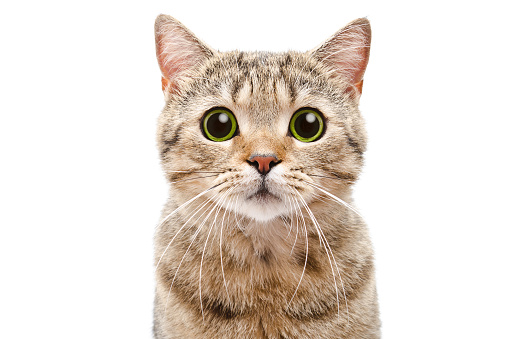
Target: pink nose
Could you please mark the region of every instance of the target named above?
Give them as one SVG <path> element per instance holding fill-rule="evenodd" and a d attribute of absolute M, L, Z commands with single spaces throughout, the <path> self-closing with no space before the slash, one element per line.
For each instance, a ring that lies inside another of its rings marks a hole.
<path fill-rule="evenodd" d="M 259 172 L 263 175 L 267 174 L 271 169 L 272 167 L 278 163 L 278 161 L 276 157 L 272 156 L 254 156 L 250 158 L 249 163 L 258 169 Z"/>

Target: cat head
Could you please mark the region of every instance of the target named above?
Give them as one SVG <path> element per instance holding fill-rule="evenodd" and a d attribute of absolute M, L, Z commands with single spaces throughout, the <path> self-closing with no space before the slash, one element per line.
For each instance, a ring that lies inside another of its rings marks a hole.
<path fill-rule="evenodd" d="M 309 206 L 320 209 L 326 193 L 349 199 L 350 187 L 359 176 L 366 144 L 364 125 L 358 107 L 365 69 L 368 61 L 371 32 L 368 20 L 360 19 L 353 21 L 315 49 L 303 53 L 297 52 L 274 53 L 260 52 L 218 52 L 209 47 L 174 18 L 160 14 L 155 23 L 157 57 L 162 74 L 162 86 L 166 101 L 158 126 L 158 142 L 163 168 L 171 184 L 172 198 L 179 204 L 199 196 L 203 199 L 210 199 L 224 209 L 261 222 L 288 216 L 300 206 Z"/>

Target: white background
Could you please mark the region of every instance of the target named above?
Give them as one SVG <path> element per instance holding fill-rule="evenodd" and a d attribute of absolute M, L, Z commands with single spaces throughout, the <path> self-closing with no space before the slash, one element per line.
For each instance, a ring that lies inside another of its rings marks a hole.
<path fill-rule="evenodd" d="M 173 15 L 209 44 L 217 49 L 306 50 L 314 47 L 354 18 L 367 16 L 372 22 L 373 42 L 361 105 L 370 138 L 364 175 L 356 189 L 356 202 L 369 224 L 375 248 L 384 339 L 437 338 L 511 338 L 510 207 L 510 91 L 511 61 L 509 11 L 502 1 L 432 1 L 426 2 L 364 1 L 210 1 L 202 3 L 191 1 L 90 1 L 84 2 L 29 1 L 3 2 L 0 9 L 0 338 L 151 338 L 153 289 L 152 238 L 167 191 L 155 145 L 156 119 L 163 105 L 159 72 L 154 53 L 153 21 L 160 12 Z"/>

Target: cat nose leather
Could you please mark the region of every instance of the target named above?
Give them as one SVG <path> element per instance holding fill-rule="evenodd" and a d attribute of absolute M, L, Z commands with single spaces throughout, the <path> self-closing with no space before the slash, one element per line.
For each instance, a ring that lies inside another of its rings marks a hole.
<path fill-rule="evenodd" d="M 274 156 L 253 156 L 247 161 L 256 168 L 262 175 L 266 175 L 275 165 L 279 163 L 278 159 Z"/>

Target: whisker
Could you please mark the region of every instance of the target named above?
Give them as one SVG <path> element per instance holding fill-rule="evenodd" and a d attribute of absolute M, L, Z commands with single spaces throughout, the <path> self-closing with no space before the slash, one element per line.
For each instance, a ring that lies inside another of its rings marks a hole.
<path fill-rule="evenodd" d="M 214 177 L 218 176 L 215 174 L 213 175 L 209 175 L 196 177 L 183 179 L 170 182 L 170 184 L 175 184 L 175 183 L 187 181 L 200 179 L 205 178 Z"/>
<path fill-rule="evenodd" d="M 339 302 L 339 297 L 337 284 L 334 270 L 330 256 L 334 257 L 333 256 L 332 250 L 331 250 L 318 222 L 317 221 L 314 216 L 312 212 L 303 198 L 299 193 L 300 192 L 296 192 L 300 198 L 314 225 L 315 226 L 319 236 L 320 240 L 323 239 L 324 249 L 325 247 L 325 252 L 327 253 L 327 257 L 331 267 L 334 280 L 334 284 L 336 292 L 337 303 L 338 309 L 338 314 L 340 313 Z M 320 243 L 321 245 L 321 240 Z"/>
<path fill-rule="evenodd" d="M 240 231 L 244 232 L 243 228 L 240 224 L 237 211 L 238 211 L 239 194 L 236 199 L 235 210 L 235 221 L 237 226 Z"/>
<path fill-rule="evenodd" d="M 155 271 L 157 270 L 159 266 L 162 259 L 170 247 L 174 240 L 181 231 L 196 214 L 200 212 L 205 205 L 214 199 L 214 197 L 219 194 L 217 193 L 216 195 L 203 202 L 191 212 L 194 214 L 190 217 L 188 219 L 180 228 L 172 238 L 169 242 L 161 256 L 156 266 Z M 206 209 L 199 217 L 199 219 L 205 214 L 207 210 Z"/>
<path fill-rule="evenodd" d="M 217 187 L 227 182 L 225 181 L 223 182 L 215 185 L 205 190 L 197 195 L 193 198 L 187 201 L 170 213 L 160 222 L 156 228 L 157 229 L 166 222 L 169 218 L 180 210 L 207 193 Z"/>
<path fill-rule="evenodd" d="M 204 226 L 205 222 L 211 213 L 214 209 L 213 207 L 211 210 L 204 220 L 197 229 L 193 236 L 192 240 L 191 240 L 190 244 L 182 257 L 182 258 L 177 268 L 176 273 L 175 273 L 169 289 L 165 306 L 165 312 L 166 312 L 170 295 L 172 288 L 179 271 L 182 264 L 188 252 L 199 233 L 203 226 Z M 206 210 L 200 217 L 205 214 L 208 210 Z M 215 196 L 219 194 L 217 192 L 217 194 Z M 209 202 L 212 198 L 208 201 Z"/>
<path fill-rule="evenodd" d="M 332 201 L 334 200 L 327 196 L 326 197 L 317 193 L 312 193 L 312 197 L 314 197 L 314 199 L 325 203 L 325 204 L 329 204 L 327 205 L 332 206 Z M 337 206 L 336 204 L 335 206 Z"/>
<path fill-rule="evenodd" d="M 301 216 L 302 221 L 305 234 L 306 247 L 306 251 L 304 265 L 300 278 L 294 293 L 287 305 L 287 308 L 289 308 L 292 301 L 296 295 L 303 279 L 308 259 L 309 248 L 308 243 L 308 238 L 305 220 L 301 211 L 301 209 L 299 209 Z M 295 202 L 295 206 L 298 210 L 299 205 L 297 200 L 298 199 L 294 198 Z M 298 236 L 298 214 L 297 216 L 297 234 Z M 295 245 L 296 243 L 297 237 L 297 235 L 295 239 Z M 294 244 L 293 247 L 294 249 Z"/>
<path fill-rule="evenodd" d="M 309 176 L 316 177 L 331 179 L 338 180 L 345 180 L 345 179 L 337 177 L 328 176 L 318 175 L 312 174 L 308 174 Z"/>
<path fill-rule="evenodd" d="M 302 212 L 299 209 L 299 205 L 296 199 L 296 198 L 293 197 L 294 201 L 294 208 L 296 215 L 296 232 L 294 244 L 293 244 L 290 255 L 292 255 L 294 248 L 297 242 L 299 231 L 299 220 L 298 211 Z M 302 214 L 302 220 L 304 226 L 305 224 L 305 222 Z"/>
<path fill-rule="evenodd" d="M 301 200 L 312 221 L 318 232 L 318 235 L 323 238 L 325 250 L 332 270 L 332 275 L 333 275 L 336 292 L 338 311 L 338 317 L 340 317 L 340 309 L 338 289 L 336 280 L 335 275 L 334 266 L 335 264 L 339 278 L 340 279 L 345 301 L 348 320 L 349 325 L 349 311 L 348 306 L 347 299 L 342 278 L 340 272 L 339 268 L 332 250 L 317 220 L 302 195 L 295 189 L 298 196 Z M 331 263 L 333 259 L 333 264 Z"/>
<path fill-rule="evenodd" d="M 289 227 L 289 230 L 287 235 L 286 238 L 287 239 L 290 235 L 292 231 L 293 223 L 293 216 L 294 215 L 290 214 L 290 221 L 288 225 L 288 221 L 287 223 L 286 218 L 282 217 L 282 219 L 286 225 L 286 227 Z M 291 203 L 291 199 L 288 205 L 288 198 L 286 194 L 284 197 L 285 198 L 284 205 L 287 206 L 289 206 L 289 208 L 292 208 Z M 292 251 L 291 252 L 292 254 Z"/>
<path fill-rule="evenodd" d="M 359 216 L 362 217 L 362 215 L 352 206 L 340 198 L 334 195 L 327 191 L 322 188 L 317 184 L 306 181 L 302 181 L 317 189 L 325 194 L 334 200 L 338 202 L 355 213 Z"/>
<path fill-rule="evenodd" d="M 222 244 L 223 229 L 224 225 L 225 217 L 227 210 L 229 211 L 227 223 L 229 224 L 231 211 L 230 207 L 234 200 L 231 199 L 231 200 L 228 204 L 226 209 L 224 211 L 224 216 L 223 214 L 220 230 L 219 248 L 220 256 L 221 268 L 224 286 L 226 291 L 227 298 L 229 301 L 230 304 L 231 302 L 227 286 L 224 269 L 223 263 Z"/>
<path fill-rule="evenodd" d="M 235 187 L 230 187 L 220 198 L 220 199 L 215 202 L 215 206 L 211 212 L 216 211 L 214 219 L 209 229 L 205 242 L 201 258 L 199 274 L 199 294 L 200 304 L 203 322 L 205 322 L 203 306 L 202 301 L 202 286 L 201 282 L 202 274 L 202 270 L 204 258 L 209 237 L 213 228 L 216 224 L 216 221 L 221 207 L 221 203 L 223 200 Z M 205 221 L 208 219 L 211 213 L 206 217 Z"/>
<path fill-rule="evenodd" d="M 194 234 L 192 239 L 179 264 L 175 274 L 168 292 L 166 304 L 165 309 L 166 310 L 168 303 L 169 296 L 178 273 L 181 266 L 186 256 L 198 235 L 203 227 L 210 216 L 215 210 L 217 206 L 217 202 L 215 202 L 208 214 L 204 219 Z M 212 197 L 208 200 L 208 202 L 210 201 L 220 194 L 221 193 L 218 193 Z M 207 211 L 207 210 L 199 217 L 200 219 Z M 202 308 L 202 300 L 201 302 L 201 310 Z M 200 285 L 200 280 L 199 283 Z"/>

